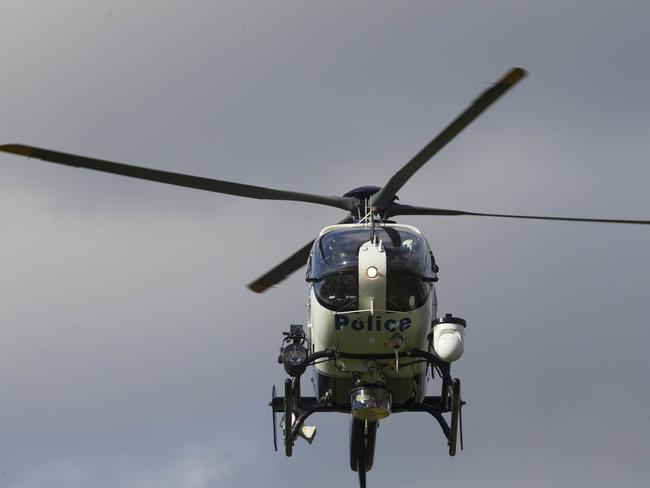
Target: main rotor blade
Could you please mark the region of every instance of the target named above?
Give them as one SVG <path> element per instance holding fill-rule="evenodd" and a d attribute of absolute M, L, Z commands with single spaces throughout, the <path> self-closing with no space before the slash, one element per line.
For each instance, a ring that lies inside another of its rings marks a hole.
<path fill-rule="evenodd" d="M 272 286 L 284 280 L 292 273 L 299 269 L 306 264 L 310 254 L 315 238 L 289 257 L 262 276 L 257 279 L 248 285 L 248 288 L 257 293 L 262 293 Z M 350 216 L 337 223 L 343 224 L 352 222 L 352 217 Z"/>
<path fill-rule="evenodd" d="M 114 174 L 190 188 L 257 199 L 297 201 L 325 205 L 351 211 L 356 208 L 357 202 L 355 198 L 332 196 L 323 196 L 297 192 L 280 190 L 238 183 L 176 173 L 102 160 L 30 146 L 18 144 L 0 145 L 0 151 L 11 153 L 69 166 L 85 168 Z"/>
<path fill-rule="evenodd" d="M 372 205 L 381 209 L 386 207 L 401 188 L 413 175 L 419 169 L 457 135 L 493 103 L 526 75 L 526 71 L 521 68 L 513 68 L 492 86 L 484 92 L 462 113 L 391 178 L 383 188 L 372 197 Z"/>
<path fill-rule="evenodd" d="M 638 224 L 645 225 L 650 224 L 650 220 L 635 220 L 613 219 L 580 218 L 568 217 L 542 216 L 483 213 L 444 209 L 421 207 L 397 204 L 392 204 L 387 210 L 387 217 L 391 217 L 399 215 L 440 215 L 445 216 L 462 215 L 492 217 L 526 219 L 564 221 L 587 222 L 611 223 L 630 224 Z"/>

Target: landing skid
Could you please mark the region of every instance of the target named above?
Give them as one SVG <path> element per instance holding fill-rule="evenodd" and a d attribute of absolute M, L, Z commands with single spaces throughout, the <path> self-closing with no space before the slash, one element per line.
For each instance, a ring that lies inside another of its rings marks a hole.
<path fill-rule="evenodd" d="M 461 398 L 460 379 L 450 377 L 450 364 L 442 361 L 435 355 L 422 350 L 411 350 L 399 354 L 400 357 L 420 358 L 428 362 L 431 367 L 437 370 L 442 379 L 441 394 L 437 396 L 427 396 L 420 403 L 412 399 L 400 405 L 393 405 L 392 413 L 407 412 L 427 412 L 439 423 L 448 444 L 450 456 L 455 456 L 459 438 L 461 451 L 463 447 L 462 426 L 462 407 L 465 403 Z M 295 441 L 302 433 L 304 423 L 308 417 L 317 412 L 338 412 L 351 414 L 351 403 L 338 404 L 325 397 L 320 400 L 314 397 L 300 396 L 300 378 L 305 369 L 301 367 L 299 373 L 286 379 L 284 386 L 284 396 L 278 397 L 274 386 L 270 404 L 273 414 L 274 444 L 277 450 L 275 414 L 279 412 L 284 414 L 283 428 L 285 453 L 289 458 L 292 454 Z M 363 434 L 360 425 L 355 424 L 358 420 L 352 416 L 351 431 L 351 451 L 350 456 L 352 469 L 359 473 L 360 488 L 365 488 L 366 472 L 371 469 L 374 453 L 376 421 L 371 435 L 367 426 L 363 424 Z M 347 358 L 377 360 L 393 358 L 395 355 L 371 355 L 339 353 L 332 350 L 325 350 L 307 356 L 304 363 L 305 367 L 325 358 Z M 449 424 L 443 414 L 451 414 Z"/>

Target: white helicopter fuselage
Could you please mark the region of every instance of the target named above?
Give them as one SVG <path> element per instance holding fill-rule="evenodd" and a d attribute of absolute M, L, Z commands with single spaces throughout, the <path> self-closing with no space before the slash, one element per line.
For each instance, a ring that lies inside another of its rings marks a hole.
<path fill-rule="evenodd" d="M 349 400 L 349 390 L 363 383 L 382 382 L 391 393 L 395 405 L 412 399 L 419 401 L 425 396 L 426 363 L 413 358 L 396 358 L 394 353 L 417 349 L 426 351 L 428 347 L 427 337 L 436 314 L 436 301 L 433 283 L 432 258 L 427 241 L 415 227 L 397 224 L 379 224 L 375 230 L 375 239 L 371 240 L 371 227 L 367 224 L 346 224 L 330 226 L 322 230 L 314 245 L 308 272 L 308 280 L 312 281 L 309 292 L 310 317 L 308 324 L 312 353 L 329 349 L 340 353 L 360 355 L 383 355 L 387 359 L 343 358 L 320 362 L 315 365 L 313 379 L 317 399 L 328 393 L 336 403 L 342 404 Z M 341 281 L 341 276 L 346 272 L 345 283 L 322 283 L 328 278 L 318 281 L 314 268 L 317 259 L 334 261 L 334 268 L 341 267 L 345 270 L 332 278 Z M 409 267 L 417 266 L 418 269 L 394 269 L 393 264 Z M 347 291 L 336 285 L 347 285 Z"/>

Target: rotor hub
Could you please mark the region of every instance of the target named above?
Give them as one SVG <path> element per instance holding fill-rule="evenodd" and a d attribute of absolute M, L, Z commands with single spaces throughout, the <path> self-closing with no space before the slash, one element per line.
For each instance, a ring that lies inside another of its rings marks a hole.
<path fill-rule="evenodd" d="M 360 200 L 364 200 L 367 199 L 374 194 L 378 192 L 382 188 L 375 186 L 363 186 L 355 188 L 349 191 L 342 196 L 356 198 Z"/>

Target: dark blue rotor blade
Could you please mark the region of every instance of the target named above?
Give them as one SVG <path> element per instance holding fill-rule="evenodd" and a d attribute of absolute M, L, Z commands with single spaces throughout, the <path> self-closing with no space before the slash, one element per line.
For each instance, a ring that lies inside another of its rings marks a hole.
<path fill-rule="evenodd" d="M 299 269 L 306 264 L 308 259 L 315 239 L 308 243 L 272 269 L 248 285 L 248 288 L 257 293 L 261 293 L 287 278 L 292 273 Z M 352 222 L 352 217 L 348 216 L 337 224 L 343 224 Z"/>
<path fill-rule="evenodd" d="M 526 71 L 521 68 L 513 68 L 491 87 L 484 92 L 463 112 L 392 177 L 381 190 L 374 195 L 371 200 L 372 205 L 380 209 L 384 209 L 402 187 L 413 175 L 419 169 L 493 103 L 526 75 Z"/>
<path fill-rule="evenodd" d="M 333 196 L 324 196 L 291 191 L 280 190 L 183 174 L 153 169 L 97 159 L 20 144 L 0 145 L 0 151 L 16 154 L 64 165 L 89 169 L 119 175 L 184 187 L 256 199 L 295 201 L 324 205 L 350 211 L 356 208 L 357 202 L 356 198 Z"/>
<path fill-rule="evenodd" d="M 396 204 L 392 204 L 386 209 L 387 217 L 391 217 L 401 215 L 421 215 L 444 216 L 455 216 L 460 215 L 490 217 L 524 219 L 583 222 L 615 223 L 622 224 L 640 224 L 645 225 L 650 224 L 650 220 L 611 219 L 546 216 L 531 215 L 509 214 L 484 213 L 445 209 L 433 208 Z"/>

